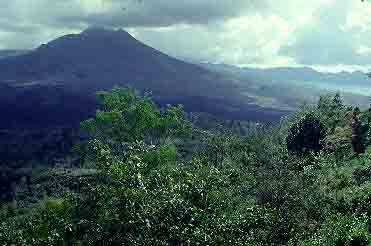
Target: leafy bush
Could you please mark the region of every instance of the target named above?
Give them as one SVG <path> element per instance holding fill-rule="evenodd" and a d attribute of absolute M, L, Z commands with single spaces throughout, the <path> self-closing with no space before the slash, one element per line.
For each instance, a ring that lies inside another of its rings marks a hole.
<path fill-rule="evenodd" d="M 366 215 L 362 215 L 358 216 L 354 215 L 345 216 L 340 214 L 335 214 L 328 218 L 328 219 L 322 226 L 318 233 L 309 240 L 301 242 L 299 245 L 307 246 L 312 245 L 323 245 L 336 246 L 340 245 L 359 246 L 365 246 L 370 244 L 371 240 L 371 236 L 368 231 L 368 219 Z"/>
<path fill-rule="evenodd" d="M 289 133 L 286 139 L 287 145 L 288 150 L 292 152 L 297 154 L 304 155 L 308 154 L 312 151 L 317 152 L 323 149 L 323 141 L 326 136 L 326 130 L 325 126 L 321 123 L 320 119 L 313 114 L 306 114 L 296 123 L 293 124 L 290 128 Z"/>

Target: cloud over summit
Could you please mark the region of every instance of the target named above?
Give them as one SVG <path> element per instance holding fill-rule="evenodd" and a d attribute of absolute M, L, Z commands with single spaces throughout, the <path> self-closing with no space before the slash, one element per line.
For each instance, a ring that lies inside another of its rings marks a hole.
<path fill-rule="evenodd" d="M 281 1 L 269 0 L 189 0 L 185 1 L 163 0 L 14 0 L 0 2 L 0 48 L 33 48 L 63 34 L 79 32 L 89 26 L 101 26 L 127 29 L 140 40 L 173 56 L 243 65 L 272 66 L 308 65 L 313 66 L 371 66 L 371 33 L 371 4 L 354 0 L 318 0 L 308 1 L 286 0 Z"/>

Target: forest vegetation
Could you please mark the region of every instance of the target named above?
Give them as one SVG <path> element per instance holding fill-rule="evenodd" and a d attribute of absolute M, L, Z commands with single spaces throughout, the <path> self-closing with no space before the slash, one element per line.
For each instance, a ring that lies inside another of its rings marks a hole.
<path fill-rule="evenodd" d="M 242 130 L 241 123 L 237 121 L 230 124 L 215 123 L 202 127 L 179 106 L 169 105 L 161 108 L 153 102 L 150 96 L 141 96 L 129 88 L 115 88 L 109 91 L 97 92 L 97 99 L 100 105 L 94 117 L 81 122 L 81 129 L 88 136 L 76 144 L 68 143 L 66 148 L 73 145 L 71 152 L 59 166 L 32 170 L 32 175 L 28 175 L 27 168 L 19 169 L 16 181 L 3 182 L 1 187 L 0 240 L 2 246 L 21 245 L 259 245 L 369 245 L 371 241 L 371 184 L 370 111 L 363 111 L 352 105 L 345 105 L 339 94 L 322 96 L 316 105 L 303 105 L 299 111 L 283 118 L 275 126 L 250 124 L 248 130 Z"/>

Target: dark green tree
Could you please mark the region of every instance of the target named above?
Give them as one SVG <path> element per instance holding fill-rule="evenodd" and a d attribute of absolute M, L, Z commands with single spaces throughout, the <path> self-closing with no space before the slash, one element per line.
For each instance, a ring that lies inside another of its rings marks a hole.
<path fill-rule="evenodd" d="M 365 152 L 368 143 L 367 136 L 368 138 L 369 125 L 362 122 L 359 117 L 360 113 L 360 108 L 356 107 L 353 112 L 352 129 L 352 133 L 351 142 L 353 150 L 356 154 L 360 154 Z"/>
<path fill-rule="evenodd" d="M 286 138 L 287 149 L 291 152 L 301 155 L 305 155 L 311 152 L 317 152 L 323 149 L 323 141 L 326 136 L 326 129 L 318 117 L 314 116 L 314 114 L 308 113 L 303 116 L 299 121 L 295 123 L 290 127 L 288 135 Z"/>
<path fill-rule="evenodd" d="M 336 127 L 342 127 L 346 124 L 345 119 L 344 117 L 346 113 L 346 109 L 339 93 L 337 93 L 333 96 L 327 95 L 321 96 L 318 102 L 317 107 L 322 123 L 329 129 L 330 133 L 334 132 Z"/>

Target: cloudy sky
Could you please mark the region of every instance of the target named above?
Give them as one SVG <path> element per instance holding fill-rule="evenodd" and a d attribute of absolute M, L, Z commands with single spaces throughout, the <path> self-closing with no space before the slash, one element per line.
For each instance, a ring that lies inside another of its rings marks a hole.
<path fill-rule="evenodd" d="M 243 66 L 310 66 L 325 70 L 350 69 L 369 69 L 371 65 L 371 0 L 363 2 L 358 0 L 233 0 L 34 0 L 0 0 L 0 49 L 30 49 L 61 35 L 69 33 L 77 33 L 89 26 L 98 26 L 124 28 L 138 39 L 173 56 L 181 57 L 204 61 L 219 62 Z"/>

